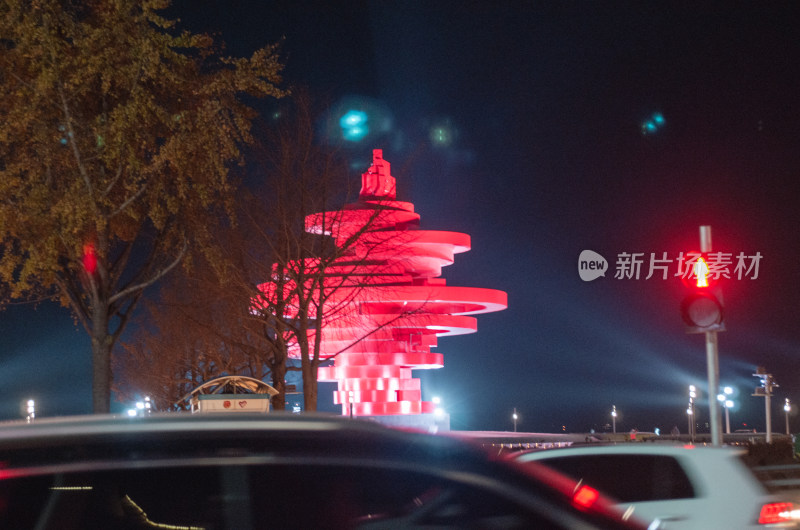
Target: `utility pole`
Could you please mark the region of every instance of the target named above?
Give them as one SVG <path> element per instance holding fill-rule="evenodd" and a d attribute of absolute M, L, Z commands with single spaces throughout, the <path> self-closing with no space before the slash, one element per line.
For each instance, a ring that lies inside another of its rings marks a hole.
<path fill-rule="evenodd" d="M 753 376 L 761 378 L 761 386 L 756 388 L 753 396 L 765 398 L 766 433 L 766 443 L 772 443 L 771 413 L 771 398 L 773 391 L 773 389 L 779 386 L 774 380 L 774 378 L 772 374 L 767 373 L 765 367 L 759 366 Z"/>

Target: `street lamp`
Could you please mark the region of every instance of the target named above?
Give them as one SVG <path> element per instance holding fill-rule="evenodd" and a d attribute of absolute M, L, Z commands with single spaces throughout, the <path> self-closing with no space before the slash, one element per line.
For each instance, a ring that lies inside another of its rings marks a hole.
<path fill-rule="evenodd" d="M 612 432 L 616 434 L 616 421 L 617 413 L 615 405 L 612 405 L 611 418 L 612 416 Z"/>
<path fill-rule="evenodd" d="M 432 402 L 435 406 L 433 414 L 436 419 L 439 420 L 445 416 L 446 412 L 442 406 L 441 407 L 442 402 L 440 397 L 436 396 L 432 398 Z"/>
<path fill-rule="evenodd" d="M 29 424 L 35 419 L 35 403 L 33 399 L 28 399 L 26 405 L 26 410 L 27 414 L 26 419 Z"/>
<path fill-rule="evenodd" d="M 789 419 L 789 413 L 791 409 L 790 400 L 786 397 L 784 407 L 786 423 L 786 434 L 790 436 Z"/>
<path fill-rule="evenodd" d="M 723 390 L 723 393 L 719 393 L 717 397 L 722 405 L 725 411 L 726 429 L 726 433 L 730 435 L 730 428 L 729 409 L 734 406 L 734 401 L 726 398 L 733 393 L 733 389 L 727 385 Z"/>
<path fill-rule="evenodd" d="M 514 432 L 517 432 L 517 424 L 518 416 L 516 408 L 515 407 L 512 416 L 513 423 L 514 427 Z"/>

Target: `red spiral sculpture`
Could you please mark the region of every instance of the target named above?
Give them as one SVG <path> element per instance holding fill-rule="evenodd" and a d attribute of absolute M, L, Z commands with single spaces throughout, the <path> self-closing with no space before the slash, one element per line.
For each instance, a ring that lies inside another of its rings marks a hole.
<path fill-rule="evenodd" d="M 342 414 L 378 416 L 433 413 L 434 403 L 422 401 L 420 380 L 412 377 L 412 370 L 443 367 L 443 354 L 431 352 L 439 337 L 471 333 L 477 330 L 476 314 L 501 310 L 507 308 L 507 295 L 503 291 L 481 288 L 448 286 L 440 277 L 442 267 L 453 263 L 455 254 L 470 250 L 470 237 L 464 233 L 419 230 L 419 217 L 411 203 L 396 201 L 395 179 L 390 175 L 390 164 L 382 158 L 382 150 L 375 149 L 371 167 L 363 174 L 359 201 L 338 211 L 312 214 L 306 217 L 306 232 L 330 234 L 339 248 L 348 248 L 347 255 L 337 259 L 334 266 L 325 269 L 326 308 L 336 308 L 325 320 L 320 346 L 320 358 L 333 359 L 334 365 L 318 368 L 318 381 L 337 382 L 339 387 L 334 393 L 334 402 L 342 405 Z M 295 358 L 299 353 L 294 349 L 290 354 Z"/>

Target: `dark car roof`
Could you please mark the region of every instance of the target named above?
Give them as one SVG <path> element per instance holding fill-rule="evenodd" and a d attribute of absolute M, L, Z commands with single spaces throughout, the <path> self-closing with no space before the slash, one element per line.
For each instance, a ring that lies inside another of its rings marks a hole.
<path fill-rule="evenodd" d="M 136 417 L 99 415 L 56 419 L 37 419 L 34 423 L 0 423 L 0 487 L 3 479 L 31 477 L 69 473 L 198 465 L 257 464 L 305 465 L 314 464 L 352 467 L 369 466 L 398 471 L 432 474 L 487 488 L 523 505 L 530 502 L 550 504 L 601 528 L 637 528 L 636 522 L 624 523 L 602 498 L 590 509 L 575 508 L 571 501 L 574 482 L 544 467 L 534 468 L 494 460 L 478 446 L 448 437 L 389 428 L 370 421 L 315 414 L 211 415 L 172 413 Z"/>
<path fill-rule="evenodd" d="M 236 453 L 302 457 L 323 455 L 364 459 L 379 458 L 384 461 L 421 462 L 446 468 L 458 463 L 480 467 L 487 464 L 485 455 L 479 448 L 424 433 L 391 429 L 373 422 L 344 419 L 338 416 L 277 414 L 261 415 L 238 414 L 234 416 L 168 413 L 137 417 L 99 415 L 37 420 L 32 423 L 11 423 L 0 425 L 0 449 L 6 474 L 17 468 L 29 467 L 28 471 L 53 465 L 86 465 L 108 459 L 131 460 L 188 457 L 209 457 Z"/>

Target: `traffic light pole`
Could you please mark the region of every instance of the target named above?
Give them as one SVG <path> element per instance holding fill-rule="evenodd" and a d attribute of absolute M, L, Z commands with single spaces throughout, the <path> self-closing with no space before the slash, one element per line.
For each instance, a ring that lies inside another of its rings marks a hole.
<path fill-rule="evenodd" d="M 711 396 L 716 396 L 719 385 L 718 344 L 716 331 L 708 331 L 705 333 L 706 339 L 707 367 L 708 372 L 710 419 L 711 437 L 713 446 L 721 446 L 722 439 L 721 432 L 721 417 L 717 399 Z"/>
<path fill-rule="evenodd" d="M 719 371 L 717 331 L 705 331 L 707 362 L 709 403 L 710 413 L 709 417 L 710 421 L 711 437 L 713 446 L 722 446 L 721 421 L 720 412 L 718 404 L 715 398 L 719 389 Z M 700 244 L 702 253 L 706 253 L 711 252 L 711 226 L 700 226 Z"/>

